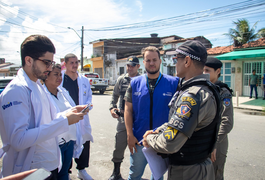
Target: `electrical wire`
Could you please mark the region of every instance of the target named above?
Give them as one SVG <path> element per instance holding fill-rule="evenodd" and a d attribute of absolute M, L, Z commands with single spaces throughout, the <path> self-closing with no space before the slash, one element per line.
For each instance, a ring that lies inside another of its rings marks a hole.
<path fill-rule="evenodd" d="M 242 10 L 255 7 L 260 6 L 265 4 L 264 0 L 258 0 L 256 4 L 253 3 L 254 0 L 252 1 L 245 1 L 243 2 L 230 5 L 217 8 L 215 8 L 203 11 L 177 16 L 158 20 L 142 22 L 140 23 L 136 23 L 118 26 L 107 27 L 98 29 L 85 29 L 85 31 L 112 31 L 126 29 L 137 28 L 149 26 L 150 27 L 165 26 L 171 24 L 172 24 L 173 19 L 175 21 L 183 22 L 184 21 L 197 20 L 201 18 L 210 17 L 222 14 L 233 13 Z M 207 15 L 206 12 L 211 12 L 212 10 L 214 14 L 209 13 Z M 247 3 L 247 6 L 244 5 L 244 3 Z M 215 11 L 215 10 L 219 10 L 220 11 Z M 235 8 L 231 7 L 235 6 Z"/>

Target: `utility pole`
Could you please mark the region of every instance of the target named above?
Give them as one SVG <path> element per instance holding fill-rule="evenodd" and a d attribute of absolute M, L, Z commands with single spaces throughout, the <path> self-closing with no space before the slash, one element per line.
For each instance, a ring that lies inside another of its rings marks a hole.
<path fill-rule="evenodd" d="M 72 29 L 77 35 L 81 40 L 81 56 L 80 54 L 81 58 L 80 61 L 81 59 L 81 73 L 83 70 L 83 54 L 84 42 L 83 41 L 84 37 L 83 39 L 84 35 L 84 26 L 82 26 L 81 33 L 81 37 L 76 31 L 76 30 L 70 27 L 68 27 L 68 29 Z"/>
<path fill-rule="evenodd" d="M 82 31 L 81 35 L 82 33 L 81 40 L 81 73 L 83 70 L 83 52 L 84 44 L 83 46 L 84 41 L 83 43 L 84 39 L 84 26 L 82 26 Z"/>

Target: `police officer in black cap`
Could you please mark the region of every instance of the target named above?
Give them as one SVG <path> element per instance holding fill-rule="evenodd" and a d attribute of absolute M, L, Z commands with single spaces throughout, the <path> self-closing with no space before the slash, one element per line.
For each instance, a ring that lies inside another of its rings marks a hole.
<path fill-rule="evenodd" d="M 184 180 L 200 180 L 198 179 L 210 180 L 214 180 L 214 170 L 211 159 L 208 158 L 213 149 L 216 140 L 217 126 L 219 118 L 220 118 L 218 113 L 220 107 L 219 94 L 215 85 L 211 83 L 208 74 L 203 74 L 203 70 L 207 57 L 207 53 L 206 49 L 201 42 L 193 40 L 191 41 L 187 41 L 178 47 L 174 53 L 176 55 L 174 58 L 176 64 L 177 76 L 183 79 L 179 89 L 174 95 L 170 103 L 169 121 L 158 128 L 155 132 L 147 131 L 144 136 L 144 146 L 153 148 L 157 152 L 165 154 L 168 154 L 169 161 L 168 174 L 168 179 L 173 180 L 179 179 Z"/>
<path fill-rule="evenodd" d="M 109 110 L 112 116 L 112 117 L 118 119 L 117 130 L 115 138 L 115 148 L 113 152 L 113 156 L 112 160 L 114 164 L 114 169 L 112 174 L 109 179 L 110 180 L 116 180 L 121 179 L 120 168 L 121 163 L 124 157 L 124 152 L 127 146 L 127 136 L 126 129 L 124 121 L 124 107 L 125 103 L 124 98 L 125 93 L 132 78 L 140 75 L 138 72 L 139 67 L 140 67 L 139 63 L 139 59 L 135 56 L 131 56 L 127 58 L 126 67 L 126 69 L 127 73 L 122 75 L 118 78 L 114 88 Z M 119 101 L 119 110 L 117 107 L 118 99 Z"/>
<path fill-rule="evenodd" d="M 211 82 L 217 85 L 221 88 L 220 92 L 220 96 L 222 104 L 221 109 L 221 120 L 218 133 L 216 145 L 212 153 L 211 154 L 211 159 L 213 163 L 215 172 L 215 180 L 223 180 L 224 168 L 226 160 L 228 147 L 228 133 L 232 130 L 233 126 L 233 112 L 232 93 L 233 91 L 229 88 L 227 84 L 223 83 L 217 79 L 220 77 L 221 72 L 222 62 L 216 58 L 212 57 L 208 57 L 204 69 L 204 73 L 206 73 L 210 74 L 210 78 Z"/>

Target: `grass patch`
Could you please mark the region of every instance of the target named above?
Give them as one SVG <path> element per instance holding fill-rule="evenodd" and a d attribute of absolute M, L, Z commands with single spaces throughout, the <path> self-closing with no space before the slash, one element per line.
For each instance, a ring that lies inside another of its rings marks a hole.
<path fill-rule="evenodd" d="M 265 100 L 261 99 L 252 99 L 254 100 L 250 100 L 246 102 L 240 104 L 248 105 L 257 106 L 262 106 L 264 111 L 265 111 Z"/>

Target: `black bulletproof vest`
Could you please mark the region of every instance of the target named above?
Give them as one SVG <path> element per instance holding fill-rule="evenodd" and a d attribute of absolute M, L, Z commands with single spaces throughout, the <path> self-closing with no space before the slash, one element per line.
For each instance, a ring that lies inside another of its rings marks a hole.
<path fill-rule="evenodd" d="M 224 88 L 223 87 L 227 89 L 229 91 L 230 91 L 231 94 L 233 94 L 233 90 L 229 88 L 227 84 L 224 83 L 219 81 L 219 82 L 214 85 L 216 85 L 220 87 L 220 88 Z"/>
<path fill-rule="evenodd" d="M 192 134 L 191 138 L 189 138 L 180 150 L 176 153 L 169 155 L 169 163 L 172 165 L 190 165 L 203 162 L 207 159 L 209 155 L 212 151 L 216 141 L 217 135 L 218 130 L 217 125 L 220 120 L 220 98 L 219 94 L 218 89 L 215 85 L 206 80 L 202 80 L 198 81 L 192 82 L 190 84 L 186 85 L 181 88 L 181 92 L 188 88 L 195 85 L 207 85 L 214 95 L 217 103 L 217 111 L 216 115 L 214 119 L 209 125 L 202 129 Z"/>
<path fill-rule="evenodd" d="M 124 97 L 127 89 L 130 83 L 131 79 L 130 77 L 126 77 L 124 74 L 124 76 L 120 81 L 119 87 L 120 91 L 119 90 L 120 95 L 120 99 L 119 102 L 120 102 L 119 107 L 121 110 L 124 110 L 125 102 Z"/>

